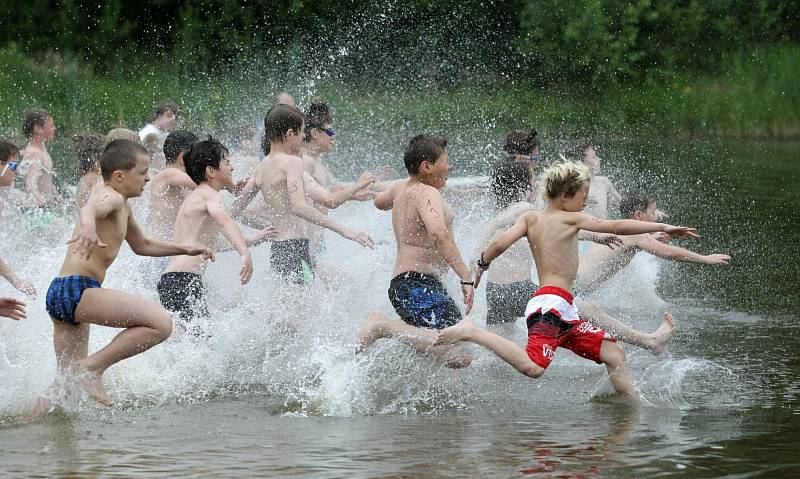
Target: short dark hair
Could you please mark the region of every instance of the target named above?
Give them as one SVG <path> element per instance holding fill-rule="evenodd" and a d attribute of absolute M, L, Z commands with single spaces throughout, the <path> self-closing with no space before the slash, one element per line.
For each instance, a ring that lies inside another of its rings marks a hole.
<path fill-rule="evenodd" d="M 184 162 L 188 176 L 198 185 L 207 180 L 205 172 L 207 167 L 211 167 L 219 170 L 220 164 L 228 150 L 223 144 L 209 136 L 208 139 L 192 144 L 184 156 Z"/>
<path fill-rule="evenodd" d="M 177 117 L 178 117 L 180 113 L 178 105 L 175 102 L 169 101 L 163 102 L 157 104 L 154 108 L 151 120 L 152 121 L 156 120 L 159 117 L 170 111 Z"/>
<path fill-rule="evenodd" d="M 163 150 L 165 158 L 167 164 L 174 164 L 181 152 L 186 152 L 192 144 L 198 141 L 198 137 L 194 134 L 188 131 L 182 130 L 178 130 L 170 133 L 166 138 L 163 145 Z"/>
<path fill-rule="evenodd" d="M 323 129 L 324 125 L 332 123 L 332 118 L 329 105 L 325 100 L 316 97 L 307 108 L 304 115 L 305 117 L 305 134 L 304 141 L 310 141 L 312 129 Z"/>
<path fill-rule="evenodd" d="M 290 129 L 299 133 L 303 125 L 303 113 L 295 107 L 283 104 L 274 104 L 268 111 L 264 119 L 265 129 L 265 142 L 281 142 Z"/>
<path fill-rule="evenodd" d="M 0 161 L 6 161 L 10 160 L 13 156 L 19 156 L 19 150 L 17 146 L 11 143 L 4 140 L 0 140 Z"/>
<path fill-rule="evenodd" d="M 575 141 L 566 149 L 564 154 L 567 159 L 575 161 L 582 162 L 585 156 L 585 152 L 588 148 L 593 147 L 593 142 L 588 138 L 582 138 Z"/>
<path fill-rule="evenodd" d="M 530 155 L 534 149 L 540 146 L 540 142 L 537 131 L 534 129 L 521 131 L 514 131 L 508 134 L 505 139 L 505 143 L 503 149 L 506 153 L 513 155 Z"/>
<path fill-rule="evenodd" d="M 529 164 L 511 159 L 503 160 L 496 164 L 492 171 L 491 186 L 491 190 L 495 197 L 496 207 L 499 209 L 504 209 L 511 203 L 520 199 L 525 194 L 530 192 L 531 186 L 532 172 Z"/>
<path fill-rule="evenodd" d="M 76 155 L 78 159 L 78 170 L 80 175 L 83 175 L 95 168 L 99 163 L 102 154 L 106 145 L 106 136 L 98 133 L 89 132 L 85 133 L 77 134 L 72 137 Z"/>
<path fill-rule="evenodd" d="M 26 138 L 30 138 L 33 134 L 35 126 L 43 127 L 48 119 L 52 117 L 46 110 L 38 109 L 26 109 L 23 114 L 22 131 Z"/>
<path fill-rule="evenodd" d="M 114 171 L 129 171 L 135 167 L 137 162 L 138 156 L 142 155 L 149 158 L 149 154 L 146 148 L 140 144 L 130 140 L 120 139 L 116 139 L 107 144 L 100 159 L 101 171 L 104 180 L 109 180 Z"/>
<path fill-rule="evenodd" d="M 414 175 L 418 174 L 420 165 L 423 161 L 427 161 L 432 164 L 435 164 L 439 157 L 445 152 L 447 145 L 447 140 L 441 137 L 427 134 L 421 134 L 411 138 L 405 150 L 404 162 L 409 174 Z"/>
<path fill-rule="evenodd" d="M 636 211 L 645 212 L 650 205 L 654 202 L 646 193 L 639 191 L 634 191 L 630 192 L 625 192 L 621 197 L 619 204 L 619 208 L 622 218 L 627 219 L 631 219 Z"/>

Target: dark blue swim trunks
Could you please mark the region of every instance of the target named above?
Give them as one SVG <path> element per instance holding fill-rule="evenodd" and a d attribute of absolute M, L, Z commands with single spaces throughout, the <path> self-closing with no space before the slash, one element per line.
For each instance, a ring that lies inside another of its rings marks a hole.
<path fill-rule="evenodd" d="M 94 278 L 83 276 L 74 275 L 72 276 L 54 278 L 49 287 L 46 297 L 46 308 L 51 317 L 57 320 L 74 325 L 78 324 L 75 320 L 75 311 L 85 290 L 91 288 L 100 288 L 101 284 Z"/>
<path fill-rule="evenodd" d="M 396 311 L 403 321 L 410 325 L 430 329 L 441 329 L 457 324 L 462 318 L 461 312 L 440 281 L 433 276 L 416 272 L 404 272 L 391 280 L 388 292 L 389 298 Z"/>

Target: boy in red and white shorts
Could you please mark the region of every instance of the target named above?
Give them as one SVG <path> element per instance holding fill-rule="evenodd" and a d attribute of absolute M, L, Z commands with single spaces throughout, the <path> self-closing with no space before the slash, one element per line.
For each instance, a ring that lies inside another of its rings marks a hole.
<path fill-rule="evenodd" d="M 553 165 L 543 173 L 544 196 L 549 205 L 543 210 L 524 213 L 510 229 L 493 240 L 481 256 L 475 281 L 476 288 L 482 274 L 489 266 L 491 261 L 523 237 L 527 237 L 537 268 L 541 287 L 529 302 L 525 314 L 529 333 L 528 345 L 524 350 L 514 342 L 476 326 L 472 320 L 466 319 L 440 332 L 436 344 L 447 344 L 463 341 L 473 342 L 486 347 L 527 376 L 537 378 L 543 374 L 553 358 L 556 348 L 564 347 L 581 356 L 606 365 L 614 389 L 622 396 L 638 402 L 638 394 L 631 381 L 624 351 L 609 333 L 580 319 L 570 291 L 578 269 L 578 234 L 580 230 L 612 234 L 607 240 L 612 245 L 622 243 L 613 234 L 636 234 L 661 231 L 679 237 L 697 237 L 694 229 L 664 224 L 631 220 L 608 220 L 595 218 L 583 212 L 590 186 L 590 173 L 586 165 L 564 160 Z M 665 322 L 673 322 L 670 314 L 665 312 Z"/>

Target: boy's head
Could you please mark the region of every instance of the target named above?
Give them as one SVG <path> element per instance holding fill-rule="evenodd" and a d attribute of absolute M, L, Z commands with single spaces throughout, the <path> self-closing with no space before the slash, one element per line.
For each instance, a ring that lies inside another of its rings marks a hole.
<path fill-rule="evenodd" d="M 275 104 L 270 108 L 265 117 L 265 142 L 289 143 L 299 151 L 302 138 L 301 133 L 303 129 L 303 115 L 301 111 L 295 107 L 283 104 Z"/>
<path fill-rule="evenodd" d="M 427 172 L 427 170 L 434 167 L 439 160 L 443 158 L 446 160 L 446 154 L 447 140 L 441 137 L 427 134 L 421 134 L 411 138 L 405 150 L 404 157 L 404 162 L 408 172 L 412 176 Z"/>
<path fill-rule="evenodd" d="M 508 134 L 505 139 L 503 150 L 509 155 L 513 155 L 516 157 L 526 157 L 531 161 L 538 161 L 540 142 L 537 131 L 534 129 L 523 131 L 515 131 Z"/>
<path fill-rule="evenodd" d="M 137 132 L 124 128 L 114 128 L 107 133 L 106 138 L 106 142 L 109 143 L 113 142 L 113 141 L 122 139 L 132 141 L 141 145 L 141 140 Z"/>
<path fill-rule="evenodd" d="M 19 149 L 13 144 L 3 140 L 0 140 L 0 187 L 10 186 L 13 180 L 14 175 L 17 170 L 19 162 Z"/>
<path fill-rule="evenodd" d="M 72 137 L 77 158 L 78 158 L 78 169 L 80 175 L 84 175 L 90 171 L 99 167 L 101 157 L 106 145 L 106 137 L 102 134 L 86 132 L 88 133 L 77 134 Z"/>
<path fill-rule="evenodd" d="M 273 98 L 273 105 L 280 104 L 291 106 L 296 106 L 294 98 L 288 91 L 282 90 L 277 93 Z"/>
<path fill-rule="evenodd" d="M 574 143 L 564 152 L 567 159 L 574 161 L 582 162 L 588 166 L 593 174 L 599 173 L 601 166 L 601 160 L 597 155 L 593 144 L 591 140 L 586 138 L 582 138 Z"/>
<path fill-rule="evenodd" d="M 533 177 L 530 165 L 513 159 L 507 159 L 496 164 L 492 172 L 491 187 L 492 192 L 495 196 L 496 205 L 498 209 L 503 209 L 513 202 L 527 200 L 533 187 L 532 182 Z"/>
<path fill-rule="evenodd" d="M 194 134 L 188 131 L 183 130 L 179 130 L 170 133 L 166 138 L 163 145 L 163 152 L 165 156 L 166 165 L 174 164 L 177 162 L 181 154 L 185 154 L 193 144 L 198 141 L 198 137 Z"/>
<path fill-rule="evenodd" d="M 305 112 L 304 130 L 305 134 L 304 141 L 307 143 L 313 143 L 314 146 L 322 150 L 327 151 L 332 147 L 332 138 L 334 134 L 332 127 L 332 118 L 329 105 L 323 99 L 314 99 Z"/>
<path fill-rule="evenodd" d="M 184 157 L 184 163 L 188 176 L 198 185 L 209 180 L 213 176 L 220 172 L 224 173 L 219 177 L 223 180 L 223 184 L 229 184 L 232 180 L 230 174 L 233 170 L 228 161 L 228 149 L 218 141 L 210 137 L 206 140 L 198 142 L 191 145 Z"/>
<path fill-rule="evenodd" d="M 121 139 L 109 142 L 106 146 L 100 159 L 101 173 L 106 184 L 110 185 L 126 197 L 132 197 L 139 196 L 149 178 L 148 174 L 150 157 L 148 152 L 141 144 L 128 140 Z"/>
<path fill-rule="evenodd" d="M 168 131 L 172 130 L 179 115 L 179 110 L 178 105 L 174 102 L 169 101 L 157 104 L 154 108 L 151 120 L 154 125 L 164 131 Z"/>
<path fill-rule="evenodd" d="M 24 111 L 22 125 L 22 129 L 23 133 L 27 139 L 31 139 L 35 135 L 45 140 L 52 140 L 55 134 L 56 128 L 52 117 L 47 111 L 39 109 L 28 109 Z"/>
<path fill-rule="evenodd" d="M 573 161 L 558 161 L 546 169 L 542 175 L 543 181 L 543 195 L 545 200 L 549 202 L 559 200 L 566 201 L 572 199 L 585 188 L 588 195 L 588 188 L 591 176 L 588 167 L 581 163 Z"/>
<path fill-rule="evenodd" d="M 621 216 L 625 219 L 632 219 L 651 222 L 657 221 L 656 202 L 643 192 L 637 191 L 624 193 L 620 199 L 619 206 Z"/>

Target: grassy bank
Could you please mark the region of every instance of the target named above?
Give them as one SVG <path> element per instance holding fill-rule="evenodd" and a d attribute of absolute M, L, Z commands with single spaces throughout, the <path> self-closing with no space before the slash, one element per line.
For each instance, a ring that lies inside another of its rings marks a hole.
<path fill-rule="evenodd" d="M 440 126 L 441 130 L 484 128 L 506 129 L 522 124 L 532 124 L 544 130 L 577 129 L 687 135 L 786 139 L 800 137 L 800 92 L 795 83 L 800 74 L 800 50 L 788 46 L 729 56 L 726 70 L 712 77 L 685 77 L 677 73 L 669 84 L 627 85 L 595 90 L 600 93 L 589 93 L 583 88 L 568 85 L 555 89 L 541 89 L 527 82 L 511 81 L 465 84 L 448 89 L 428 89 L 405 85 L 368 91 L 328 79 L 312 80 L 291 77 L 264 67 L 235 68 L 221 76 L 175 76 L 169 65 L 145 66 L 111 76 L 99 76 L 80 64 L 53 57 L 38 59 L 26 58 L 11 47 L 0 52 L 0 136 L 21 143 L 20 116 L 25 107 L 36 106 L 50 110 L 65 134 L 87 129 L 102 131 L 121 126 L 137 129 L 144 123 L 154 103 L 171 98 L 182 104 L 184 127 L 205 131 L 219 132 L 237 124 L 258 121 L 276 89 L 286 87 L 295 92 L 301 104 L 312 95 L 323 95 L 335 106 L 338 118 L 356 126 L 368 126 L 372 129 Z"/>

